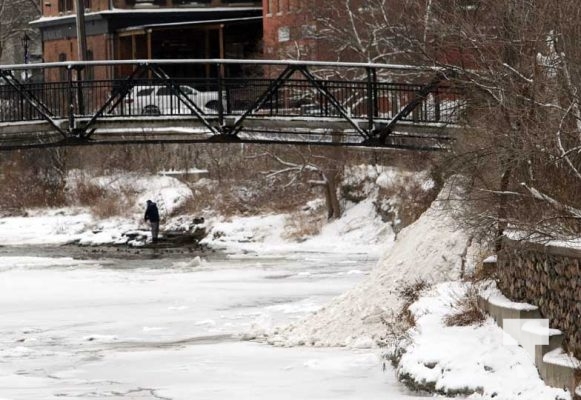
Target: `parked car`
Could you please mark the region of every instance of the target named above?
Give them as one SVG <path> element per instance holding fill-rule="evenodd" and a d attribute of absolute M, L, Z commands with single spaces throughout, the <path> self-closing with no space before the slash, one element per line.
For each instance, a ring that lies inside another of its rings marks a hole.
<path fill-rule="evenodd" d="M 124 100 L 126 109 L 130 115 L 165 115 L 188 114 L 192 113 L 191 109 L 187 106 L 185 101 L 178 96 L 175 90 L 168 86 L 158 85 L 145 86 L 141 85 L 136 85 L 130 91 Z M 201 92 L 192 87 L 185 85 L 180 85 L 181 92 L 185 95 L 198 107 L 206 114 L 218 113 L 219 105 L 218 91 Z M 224 109 L 227 109 L 224 102 Z"/>

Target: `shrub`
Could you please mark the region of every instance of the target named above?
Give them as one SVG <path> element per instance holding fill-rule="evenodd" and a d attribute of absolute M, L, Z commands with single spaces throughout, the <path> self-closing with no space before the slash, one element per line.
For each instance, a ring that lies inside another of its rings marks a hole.
<path fill-rule="evenodd" d="M 455 310 L 444 318 L 444 324 L 447 326 L 460 326 L 481 325 L 486 320 L 486 316 L 480 308 L 478 304 L 478 290 L 475 285 L 471 285 L 464 296 L 456 300 L 453 306 Z"/>
<path fill-rule="evenodd" d="M 129 187 L 122 187 L 114 192 L 85 178 L 79 180 L 69 194 L 70 201 L 78 205 L 89 207 L 93 215 L 99 218 L 106 218 L 126 214 L 129 212 L 136 194 L 134 190 Z"/>

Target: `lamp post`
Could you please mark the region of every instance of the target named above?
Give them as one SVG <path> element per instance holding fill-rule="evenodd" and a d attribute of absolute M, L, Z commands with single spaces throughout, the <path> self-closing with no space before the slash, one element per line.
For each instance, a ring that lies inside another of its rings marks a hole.
<path fill-rule="evenodd" d="M 28 44 L 29 46 L 30 37 L 26 34 L 28 33 L 24 33 L 23 37 L 21 39 L 24 51 L 24 64 L 28 64 L 30 60 L 29 59 L 29 49 Z"/>
<path fill-rule="evenodd" d="M 27 34 L 26 32 L 25 32 L 21 39 L 22 44 L 24 51 L 24 64 L 28 64 L 30 61 L 29 50 L 29 46 L 30 38 Z M 29 77 L 30 77 L 29 72 L 26 68 L 22 73 L 22 78 L 24 82 L 28 81 Z"/>

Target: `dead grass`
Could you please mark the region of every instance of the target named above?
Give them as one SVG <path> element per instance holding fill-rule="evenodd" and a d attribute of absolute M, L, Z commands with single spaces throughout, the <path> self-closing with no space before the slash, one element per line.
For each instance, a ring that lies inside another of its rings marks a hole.
<path fill-rule="evenodd" d="M 326 218 L 324 209 L 321 209 L 314 212 L 299 211 L 288 215 L 286 219 L 284 237 L 291 240 L 302 241 L 308 238 L 316 235 L 320 233 L 325 222 Z"/>
<path fill-rule="evenodd" d="M 89 207 L 93 215 L 99 218 L 109 218 L 115 216 L 127 214 L 131 207 L 132 202 L 136 194 L 130 187 L 122 187 L 117 191 L 113 191 L 91 182 L 88 180 L 81 180 L 76 186 L 72 195 L 74 202 L 79 205 Z"/>
<path fill-rule="evenodd" d="M 486 315 L 480 308 L 478 304 L 478 288 L 472 284 L 464 296 L 456 300 L 453 306 L 455 311 L 445 317 L 443 321 L 446 326 L 462 326 L 481 325 L 486 319 Z"/>
<path fill-rule="evenodd" d="M 410 329 L 417 325 L 410 308 L 430 286 L 426 281 L 420 279 L 413 282 L 404 283 L 396 292 L 399 297 L 404 301 L 399 311 L 389 319 L 384 319 L 383 322 L 386 327 L 386 332 L 379 342 L 382 346 L 386 348 L 386 357 L 394 367 L 397 367 L 402 356 L 411 342 Z"/>
<path fill-rule="evenodd" d="M 430 287 L 430 284 L 423 280 L 419 279 L 414 282 L 408 283 L 405 285 L 398 289 L 397 293 L 403 301 L 402 306 L 398 315 L 400 319 L 404 321 L 408 328 L 414 327 L 416 324 L 415 318 L 409 308 L 414 303 L 419 299 L 422 293 Z"/>
<path fill-rule="evenodd" d="M 275 181 L 266 181 L 263 176 L 251 179 L 242 180 L 228 179 L 223 179 L 219 182 L 215 181 L 206 181 L 203 185 L 194 183 L 188 185 L 194 194 L 180 208 L 175 210 L 174 214 L 193 214 L 200 215 L 209 208 L 227 218 L 236 215 L 254 215 L 271 212 L 282 213 L 293 212 L 313 197 L 313 189 L 299 182 L 295 185 L 287 187 L 279 182 Z"/>

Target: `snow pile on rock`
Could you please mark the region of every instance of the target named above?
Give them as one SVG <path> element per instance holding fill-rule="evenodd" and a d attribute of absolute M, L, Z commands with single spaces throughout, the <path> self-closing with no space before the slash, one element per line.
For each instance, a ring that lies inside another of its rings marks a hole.
<path fill-rule="evenodd" d="M 449 208 L 456 196 L 461 197 L 458 189 L 447 185 L 438 198 L 426 212 L 414 223 L 401 231 L 394 245 L 388 249 L 368 278 L 351 290 L 336 298 L 328 305 L 305 319 L 272 333 L 267 340 L 272 344 L 284 346 L 300 345 L 368 347 L 377 343 L 386 332 L 385 321 L 390 321 L 401 307 L 401 300 L 396 291 L 408 283 L 412 283 L 422 280 L 432 283 L 458 279 L 463 271 L 472 238 L 455 224 L 454 215 Z"/>
<path fill-rule="evenodd" d="M 561 389 L 550 388 L 540 379 L 537 371 L 527 351 L 521 347 L 503 344 L 503 332 L 490 317 L 481 326 L 448 327 L 442 322 L 443 318 L 453 312 L 454 303 L 466 293 L 468 285 L 460 282 L 448 282 L 435 286 L 409 307 L 416 320 L 416 325 L 411 334 L 411 344 L 405 348 L 397 369 L 398 377 L 411 387 L 453 396 L 459 394 L 475 394 L 469 398 L 539 400 L 570 399 L 570 395 Z"/>

